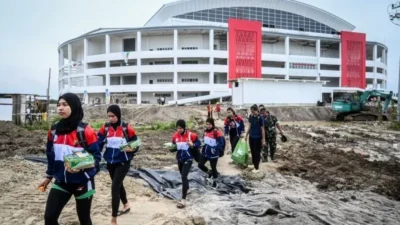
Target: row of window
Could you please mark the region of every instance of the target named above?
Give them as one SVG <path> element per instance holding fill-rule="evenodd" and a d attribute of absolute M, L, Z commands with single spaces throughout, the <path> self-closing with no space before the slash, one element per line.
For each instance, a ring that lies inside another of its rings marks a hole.
<path fill-rule="evenodd" d="M 288 12 L 273 9 L 252 7 L 232 7 L 230 8 L 217 8 L 188 13 L 176 16 L 174 17 L 184 19 L 208 21 L 213 22 L 227 23 L 229 18 L 235 18 L 251 20 L 256 20 L 262 22 L 263 26 L 266 27 L 281 29 L 296 30 L 319 33 L 336 34 L 339 32 L 334 29 L 312 19 Z"/>
<path fill-rule="evenodd" d="M 169 93 L 157 93 L 156 92 L 155 97 L 171 97 L 171 94 Z"/>
<path fill-rule="evenodd" d="M 173 81 L 173 79 L 157 79 L 157 83 L 172 83 Z"/>

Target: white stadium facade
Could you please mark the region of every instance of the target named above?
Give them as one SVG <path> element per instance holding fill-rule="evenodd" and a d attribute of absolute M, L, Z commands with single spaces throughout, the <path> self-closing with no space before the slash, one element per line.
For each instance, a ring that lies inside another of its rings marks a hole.
<path fill-rule="evenodd" d="M 228 47 L 228 18 L 234 18 L 260 21 L 262 25 L 261 73 L 263 78 L 290 81 L 307 80 L 324 81 L 319 98 L 325 100 L 331 95 L 333 89 L 340 87 L 341 71 L 341 52 L 340 31 L 352 31 L 356 28 L 348 22 L 330 13 L 307 4 L 291 0 L 182 0 L 162 6 L 154 16 L 141 28 L 110 28 L 98 29 L 61 44 L 58 49 L 59 55 L 59 93 L 72 92 L 80 95 L 85 103 L 99 102 L 106 103 L 110 101 L 134 104 L 155 104 L 160 97 L 165 97 L 167 102 L 185 99 L 195 99 L 230 96 L 232 92 L 227 83 L 229 66 Z M 387 47 L 379 42 L 367 41 L 366 52 L 366 70 L 367 86 L 385 90 L 387 78 Z"/>

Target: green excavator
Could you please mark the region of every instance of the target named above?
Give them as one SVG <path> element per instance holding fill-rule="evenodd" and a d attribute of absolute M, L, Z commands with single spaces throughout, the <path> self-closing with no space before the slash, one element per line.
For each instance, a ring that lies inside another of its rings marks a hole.
<path fill-rule="evenodd" d="M 379 114 L 380 114 L 379 110 L 373 110 L 373 108 L 367 106 L 366 104 L 371 97 L 377 97 L 384 98 L 382 113 L 383 120 L 387 120 L 389 118 L 386 114 L 389 105 L 392 99 L 393 94 L 392 91 L 388 93 L 383 91 L 375 90 L 367 90 L 362 92 L 358 91 L 355 93 L 345 93 L 340 97 L 333 100 L 332 106 L 334 113 L 331 120 L 344 121 L 373 121 L 378 120 Z"/>

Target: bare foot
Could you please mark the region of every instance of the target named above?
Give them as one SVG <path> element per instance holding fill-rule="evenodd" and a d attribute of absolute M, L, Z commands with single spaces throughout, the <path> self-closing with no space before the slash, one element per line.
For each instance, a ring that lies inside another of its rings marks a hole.
<path fill-rule="evenodd" d="M 130 207 L 129 203 L 127 203 L 123 205 L 122 211 L 125 211 L 130 208 Z"/>
<path fill-rule="evenodd" d="M 117 222 L 117 217 L 112 217 L 111 224 L 112 225 L 118 225 Z"/>

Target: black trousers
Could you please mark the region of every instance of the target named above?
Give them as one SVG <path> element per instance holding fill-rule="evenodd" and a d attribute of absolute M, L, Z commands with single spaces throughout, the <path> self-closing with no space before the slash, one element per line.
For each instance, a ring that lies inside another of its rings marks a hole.
<path fill-rule="evenodd" d="M 200 158 L 200 160 L 198 166 L 200 169 L 206 173 L 210 172 L 209 171 L 209 170 L 205 165 L 207 161 L 210 161 L 211 171 L 212 169 L 212 175 L 215 180 L 218 176 L 217 166 L 218 158 L 213 159 L 209 159 L 209 160 L 204 156 L 202 155 Z"/>
<path fill-rule="evenodd" d="M 51 188 L 47 201 L 46 205 L 45 214 L 45 225 L 59 225 L 58 220 L 61 213 L 63 209 L 73 195 L 75 196 L 76 200 L 76 209 L 79 221 L 81 225 L 92 225 L 90 213 L 91 215 L 92 194 L 88 197 L 81 198 L 91 190 L 94 190 L 94 180 L 92 177 L 87 183 L 79 184 L 66 184 L 55 181 L 55 185 L 59 188 Z"/>
<path fill-rule="evenodd" d="M 178 166 L 182 179 L 182 199 L 186 199 L 188 190 L 189 188 L 189 184 L 188 175 L 190 171 L 193 162 L 192 160 L 188 160 L 186 161 L 178 161 Z"/>
<path fill-rule="evenodd" d="M 262 138 L 254 138 L 250 137 L 249 140 L 249 145 L 252 157 L 252 161 L 255 169 L 258 171 L 261 158 L 262 142 Z"/>
<path fill-rule="evenodd" d="M 208 118 L 213 118 L 212 112 L 208 112 Z"/>
<path fill-rule="evenodd" d="M 238 142 L 240 138 L 241 137 L 239 137 L 235 134 L 236 135 L 231 135 L 230 133 L 230 141 L 232 153 L 233 153 Z"/>
<path fill-rule="evenodd" d="M 121 200 L 124 205 L 128 202 L 125 189 L 123 185 L 123 181 L 128 172 L 130 168 L 130 161 L 127 162 L 114 164 L 107 164 L 107 168 L 109 172 L 110 176 L 112 180 L 112 185 L 111 189 L 112 195 L 112 217 L 117 217 L 120 202 Z"/>

